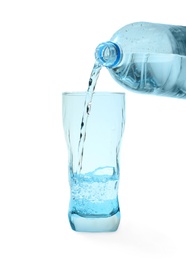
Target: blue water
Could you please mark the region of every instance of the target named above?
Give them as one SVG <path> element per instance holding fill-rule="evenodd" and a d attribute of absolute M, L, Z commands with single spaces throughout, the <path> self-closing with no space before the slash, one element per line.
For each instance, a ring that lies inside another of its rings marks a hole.
<path fill-rule="evenodd" d="M 113 170 L 113 174 L 109 174 L 105 174 L 105 168 L 110 173 L 113 168 L 111 167 L 104 167 L 98 169 L 93 172 L 91 172 L 84 174 L 70 174 L 71 199 L 70 200 L 69 215 L 74 214 L 78 215 L 82 217 L 107 217 L 111 216 L 115 214 L 119 211 L 118 194 L 118 188 L 119 178 L 118 174 Z"/>
<path fill-rule="evenodd" d="M 126 89 L 134 91 L 138 93 L 151 94 L 162 96 L 165 96 L 181 98 L 186 98 L 186 57 L 178 55 L 170 54 L 157 54 L 131 53 L 129 54 L 124 54 L 122 64 L 116 68 L 109 70 L 114 79 L 121 85 Z"/>
<path fill-rule="evenodd" d="M 83 158 L 84 150 L 84 145 L 86 138 L 86 131 L 88 120 L 89 115 L 91 112 L 91 110 L 92 100 L 96 85 L 98 79 L 102 66 L 102 65 L 97 62 L 95 62 L 90 76 L 89 81 L 88 87 L 84 103 L 84 110 L 82 116 L 82 120 L 80 126 L 80 136 L 78 149 L 79 155 L 79 160 L 77 169 L 77 173 L 80 173 L 82 169 Z"/>

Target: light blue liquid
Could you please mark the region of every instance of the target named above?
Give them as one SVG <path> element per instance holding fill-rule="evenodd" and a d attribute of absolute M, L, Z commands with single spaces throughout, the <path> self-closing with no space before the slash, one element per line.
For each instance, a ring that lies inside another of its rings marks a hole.
<path fill-rule="evenodd" d="M 84 174 L 71 174 L 70 178 L 71 196 L 69 210 L 69 218 L 72 229 L 77 230 L 75 222 L 76 222 L 77 218 L 82 218 L 84 221 L 87 217 L 89 222 L 94 219 L 99 221 L 99 218 L 103 220 L 103 219 L 113 217 L 111 216 L 117 215 L 117 222 L 119 222 L 120 214 L 118 199 L 118 191 L 119 175 L 113 169 L 113 167 L 105 167 L 97 169 L 93 172 L 88 173 Z M 85 231 L 93 231 L 94 227 L 90 227 L 90 224 Z M 112 175 L 106 174 L 105 175 L 105 171 L 112 172 Z M 102 227 L 98 227 L 95 231 L 101 231 Z M 116 229 L 118 227 L 113 227 Z"/>
<path fill-rule="evenodd" d="M 77 168 L 77 173 L 80 173 L 82 169 L 83 157 L 84 149 L 84 145 L 86 138 L 86 131 L 88 120 L 88 118 L 91 112 L 91 108 L 93 96 L 95 89 L 98 77 L 99 77 L 100 71 L 102 67 L 102 65 L 96 62 L 95 63 L 91 72 L 90 79 L 89 77 L 89 82 L 87 92 L 84 103 L 84 109 L 80 126 L 80 136 L 78 149 L 79 153 L 79 160 Z"/>
<path fill-rule="evenodd" d="M 109 69 L 110 73 L 117 82 L 125 88 L 129 90 L 135 91 L 137 93 L 152 94 L 162 96 L 174 97 L 179 98 L 186 98 L 186 56 L 184 56 L 173 54 L 160 54 L 156 53 L 152 54 L 136 53 L 125 54 L 125 52 L 123 56 L 122 64 L 116 68 Z"/>

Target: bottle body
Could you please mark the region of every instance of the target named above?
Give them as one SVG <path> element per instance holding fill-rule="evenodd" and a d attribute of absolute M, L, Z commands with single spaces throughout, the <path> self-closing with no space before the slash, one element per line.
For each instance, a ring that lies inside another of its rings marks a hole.
<path fill-rule="evenodd" d="M 104 65 L 107 67 L 111 75 L 114 79 L 118 83 L 125 88 L 141 93 L 147 93 L 151 94 L 182 98 L 186 98 L 186 27 L 180 26 L 145 23 L 136 23 L 125 26 L 115 33 L 109 42 L 116 44 L 119 48 L 118 57 L 119 63 L 107 65 L 108 56 Z M 99 48 L 96 49 L 96 59 L 102 63 L 104 56 L 104 52 L 102 51 L 103 56 L 101 60 L 99 59 L 100 55 Z M 114 55 L 113 50 L 111 55 Z M 108 49 L 107 51 L 107 57 L 108 55 Z"/>

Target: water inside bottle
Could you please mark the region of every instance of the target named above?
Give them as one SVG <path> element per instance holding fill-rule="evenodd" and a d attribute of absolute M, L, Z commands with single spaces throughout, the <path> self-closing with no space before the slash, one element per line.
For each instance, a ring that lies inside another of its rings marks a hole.
<path fill-rule="evenodd" d="M 121 65 L 113 69 L 109 70 L 114 79 L 124 88 L 137 93 L 150 94 L 159 96 L 163 96 L 181 98 L 186 98 L 186 78 L 185 74 L 186 70 L 186 56 L 184 56 L 173 54 L 149 53 L 125 53 L 123 56 L 123 61 Z"/>

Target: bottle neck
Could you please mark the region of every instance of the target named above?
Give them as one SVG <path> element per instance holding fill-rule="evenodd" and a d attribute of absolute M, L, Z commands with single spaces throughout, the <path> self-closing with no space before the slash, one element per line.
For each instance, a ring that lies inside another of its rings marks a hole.
<path fill-rule="evenodd" d="M 120 61 L 122 56 L 121 51 L 118 45 L 113 42 L 109 41 L 107 42 L 105 42 L 98 45 L 95 52 L 95 57 L 98 62 L 102 65 L 106 67 L 111 68 L 115 67 Z"/>

